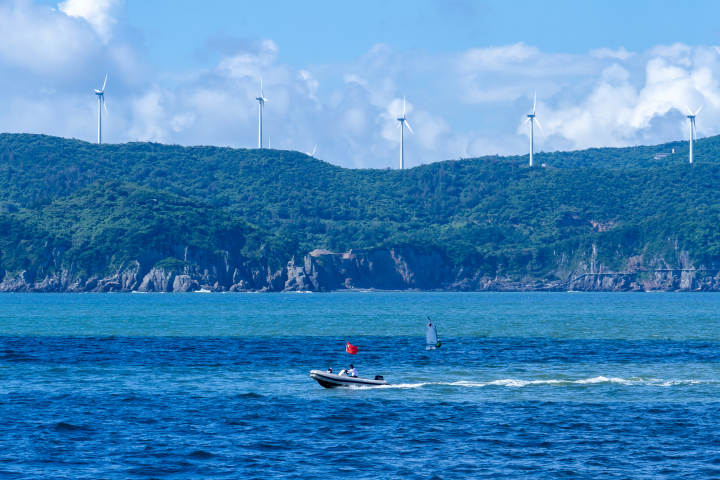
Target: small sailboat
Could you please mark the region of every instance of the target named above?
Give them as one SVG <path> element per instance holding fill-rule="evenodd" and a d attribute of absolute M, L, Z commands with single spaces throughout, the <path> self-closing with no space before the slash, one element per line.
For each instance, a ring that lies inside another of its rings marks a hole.
<path fill-rule="evenodd" d="M 428 317 L 428 322 L 426 328 L 426 350 L 433 350 L 440 347 L 442 343 L 438 339 L 437 330 L 436 326 Z"/>

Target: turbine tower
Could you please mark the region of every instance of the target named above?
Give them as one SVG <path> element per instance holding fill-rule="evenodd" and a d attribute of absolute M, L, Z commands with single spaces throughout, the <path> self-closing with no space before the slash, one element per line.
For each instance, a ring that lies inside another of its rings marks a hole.
<path fill-rule="evenodd" d="M 263 148 L 262 140 L 263 138 L 263 111 L 264 105 L 267 100 L 264 96 L 263 89 L 262 80 L 261 78 L 260 85 L 260 94 L 256 99 L 258 102 L 258 148 L 261 149 Z"/>
<path fill-rule="evenodd" d="M 403 98 L 403 110 L 402 117 L 397 118 L 398 123 L 399 122 L 398 126 L 401 131 L 400 166 L 400 170 L 404 169 L 404 128 L 407 127 L 410 133 L 414 133 L 408 121 L 407 122 L 406 111 L 405 98 Z"/>
<path fill-rule="evenodd" d="M 693 113 L 687 106 L 688 113 L 687 117 L 690 122 L 690 128 L 689 151 L 689 163 L 692 164 L 693 162 L 693 144 L 696 137 L 696 130 L 695 119 L 697 115 L 702 109 L 702 105 Z"/>
<path fill-rule="evenodd" d="M 100 144 L 102 143 L 102 109 L 104 108 L 107 113 L 107 108 L 105 104 L 104 95 L 104 91 L 106 87 L 108 75 L 106 74 L 103 85 L 101 89 L 94 89 L 94 93 L 95 93 L 98 99 L 98 116 L 97 139 L 97 143 Z"/>
<path fill-rule="evenodd" d="M 527 118 L 526 123 L 530 123 L 530 145 L 529 162 L 529 166 L 532 167 L 534 163 L 534 124 L 537 122 L 539 128 L 542 130 L 542 128 L 538 119 L 536 119 L 536 95 L 535 93 L 533 102 L 532 113 L 527 114 Z"/>

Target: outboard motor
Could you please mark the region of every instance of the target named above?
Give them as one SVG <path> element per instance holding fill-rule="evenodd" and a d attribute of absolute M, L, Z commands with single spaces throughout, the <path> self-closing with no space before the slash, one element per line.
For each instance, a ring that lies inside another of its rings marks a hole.
<path fill-rule="evenodd" d="M 374 379 L 377 380 L 384 380 L 384 377 L 381 375 L 376 375 Z"/>

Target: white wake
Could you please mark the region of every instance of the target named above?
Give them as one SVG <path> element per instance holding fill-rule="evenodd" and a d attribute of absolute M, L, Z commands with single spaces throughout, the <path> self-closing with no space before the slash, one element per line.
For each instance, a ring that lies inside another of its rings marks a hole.
<path fill-rule="evenodd" d="M 527 380 L 510 378 L 484 381 L 429 382 L 407 383 L 400 383 L 377 386 L 365 386 L 356 388 L 403 389 L 410 389 L 433 386 L 472 387 L 476 388 L 497 386 L 502 387 L 518 388 L 534 386 L 562 386 L 585 385 L 602 385 L 613 384 L 629 386 L 642 386 L 665 387 L 704 384 L 720 384 L 720 380 L 678 379 L 667 379 L 632 377 L 628 378 L 598 376 L 580 379 L 543 379 Z"/>

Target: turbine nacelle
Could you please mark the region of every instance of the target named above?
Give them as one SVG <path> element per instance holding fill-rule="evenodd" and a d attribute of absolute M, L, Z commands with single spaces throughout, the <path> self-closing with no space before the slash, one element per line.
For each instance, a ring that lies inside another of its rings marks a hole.
<path fill-rule="evenodd" d="M 106 74 L 102 87 L 99 89 L 94 89 L 95 94 L 98 95 L 103 95 L 106 87 L 108 78 L 108 74 Z"/>
<path fill-rule="evenodd" d="M 256 97 L 256 99 L 260 104 L 264 104 L 267 100 L 268 99 L 264 97 L 263 86 L 263 82 L 261 78 L 260 83 L 260 93 L 258 97 Z"/>
<path fill-rule="evenodd" d="M 529 160 L 529 165 L 531 168 L 534 164 L 534 125 L 537 124 L 542 131 L 542 128 L 539 121 L 536 117 L 536 109 L 537 97 L 536 92 L 534 95 L 532 108 L 531 112 L 527 114 L 527 118 L 524 123 L 530 123 L 530 137 Z"/>
<path fill-rule="evenodd" d="M 396 119 L 399 123 L 398 122 L 398 127 L 403 126 L 407 128 L 411 134 L 414 134 L 414 132 L 405 116 Z"/>
<path fill-rule="evenodd" d="M 104 99 L 104 91 L 106 87 L 108 78 L 108 74 L 106 73 L 101 89 L 94 89 L 94 92 L 98 99 L 98 120 L 97 139 L 97 143 L 100 144 L 102 143 L 102 112 L 103 108 L 107 113 L 107 106 Z"/>
<path fill-rule="evenodd" d="M 402 116 L 396 119 L 399 123 L 398 122 L 398 127 L 402 126 L 406 126 L 412 135 L 414 133 L 408 121 L 407 122 L 406 107 L 406 101 L 404 96 L 403 98 L 403 107 Z"/>
<path fill-rule="evenodd" d="M 690 129 L 689 142 L 689 163 L 693 164 L 694 159 L 693 148 L 693 142 L 696 138 L 696 127 L 695 120 L 698 113 L 702 110 L 703 106 L 702 104 L 694 113 L 686 104 L 686 109 L 688 113 L 687 117 L 689 120 Z"/>
<path fill-rule="evenodd" d="M 404 169 L 405 164 L 404 157 L 404 130 L 405 126 L 411 134 L 415 134 L 414 133 L 407 119 L 406 112 L 406 104 L 405 97 L 403 97 L 403 105 L 402 116 L 396 118 L 398 122 L 397 127 L 401 130 L 400 135 L 400 170 Z"/>
<path fill-rule="evenodd" d="M 263 148 L 263 124 L 262 117 L 264 105 L 267 100 L 264 96 L 262 77 L 260 80 L 260 90 L 259 95 L 255 98 L 258 102 L 258 148 Z"/>

